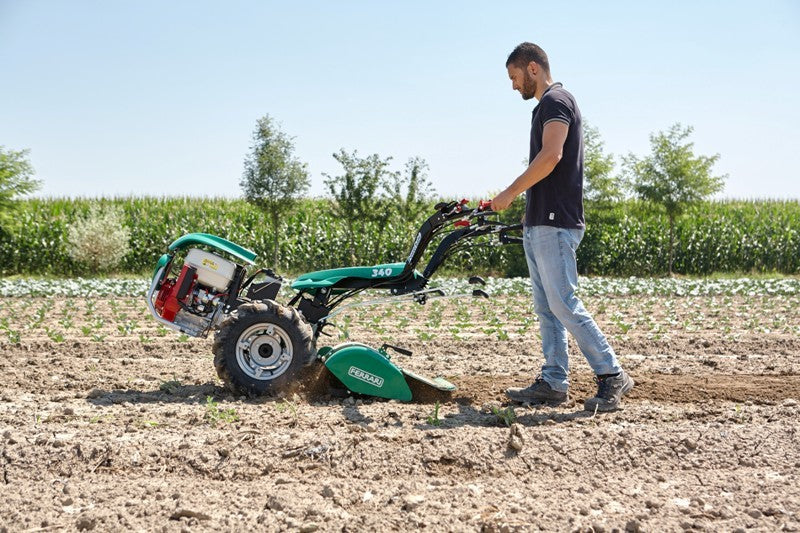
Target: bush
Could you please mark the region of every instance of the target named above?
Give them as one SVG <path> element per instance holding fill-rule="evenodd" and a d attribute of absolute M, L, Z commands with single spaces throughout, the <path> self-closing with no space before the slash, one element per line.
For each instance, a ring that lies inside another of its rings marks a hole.
<path fill-rule="evenodd" d="M 67 241 L 69 255 L 77 263 L 83 266 L 89 273 L 96 274 L 113 270 L 130 251 L 130 229 L 123 224 L 124 216 L 121 210 L 115 206 L 109 205 L 102 208 L 98 205 L 91 205 L 86 217 L 77 219 L 69 228 Z"/>

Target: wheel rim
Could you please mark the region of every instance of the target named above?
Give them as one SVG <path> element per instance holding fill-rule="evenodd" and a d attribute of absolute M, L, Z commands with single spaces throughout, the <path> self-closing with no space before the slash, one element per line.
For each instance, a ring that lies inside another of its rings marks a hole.
<path fill-rule="evenodd" d="M 272 380 L 283 374 L 290 366 L 293 355 L 293 350 L 291 340 L 284 329 L 274 324 L 263 323 L 251 326 L 240 335 L 236 347 L 236 359 L 241 370 L 251 378 L 262 381 Z"/>

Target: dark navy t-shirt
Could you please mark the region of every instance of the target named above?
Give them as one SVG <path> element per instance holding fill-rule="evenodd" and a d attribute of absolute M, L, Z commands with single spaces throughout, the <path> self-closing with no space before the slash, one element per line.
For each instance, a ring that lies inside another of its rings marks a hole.
<path fill-rule="evenodd" d="M 583 174 L 584 156 L 581 114 L 573 96 L 558 83 L 554 83 L 545 91 L 539 103 L 533 111 L 530 145 L 529 164 L 542 149 L 542 134 L 545 125 L 552 121 L 558 121 L 569 125 L 568 134 L 563 147 L 562 158 L 551 173 L 526 191 L 526 207 L 525 226 L 543 225 L 567 228 L 584 228 L 583 191 Z"/>

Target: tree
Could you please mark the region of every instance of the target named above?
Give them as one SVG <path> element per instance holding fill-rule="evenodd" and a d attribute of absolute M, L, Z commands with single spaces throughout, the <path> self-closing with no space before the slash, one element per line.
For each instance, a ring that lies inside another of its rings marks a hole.
<path fill-rule="evenodd" d="M 584 128 L 584 196 L 586 200 L 595 204 L 601 208 L 606 207 L 623 199 L 623 187 L 622 180 L 613 174 L 615 164 L 613 155 L 604 153 L 604 143 L 597 128 L 585 123 Z"/>
<path fill-rule="evenodd" d="M 650 135 L 651 154 L 641 159 L 630 153 L 624 160 L 624 164 L 629 186 L 638 198 L 655 204 L 665 209 L 669 222 L 669 276 L 673 273 L 675 226 L 676 221 L 690 205 L 703 201 L 724 189 L 724 181 L 727 175 L 713 176 L 710 171 L 719 158 L 719 153 L 712 156 L 695 155 L 693 151 L 694 143 L 687 141 L 694 128 L 676 123 L 666 132 L 660 132 Z"/>
<path fill-rule="evenodd" d="M 306 192 L 310 184 L 306 165 L 293 157 L 294 146 L 293 139 L 284 134 L 268 114 L 257 120 L 257 125 L 252 136 L 253 142 L 250 153 L 245 159 L 243 176 L 240 182 L 246 200 L 264 212 L 269 221 L 273 236 L 273 266 L 279 265 L 279 228 L 282 218 L 292 212 L 301 196 Z"/>
<path fill-rule="evenodd" d="M 396 174 L 388 169 L 392 157 L 382 158 L 377 154 L 361 158 L 355 149 L 351 154 L 342 149 L 332 156 L 342 165 L 344 173 L 338 176 L 325 175 L 325 184 L 334 200 L 333 211 L 344 221 L 350 244 L 351 261 L 355 262 L 355 236 L 359 228 L 372 221 L 380 223 L 388 219 L 389 215 L 385 209 L 379 209 L 379 199 L 385 199 L 389 184 L 398 178 Z"/>
<path fill-rule="evenodd" d="M 34 170 L 27 158 L 30 150 L 7 150 L 4 146 L 0 146 L 0 227 L 7 225 L 12 220 L 18 198 L 36 191 L 40 187 L 41 182 L 33 178 Z"/>
<path fill-rule="evenodd" d="M 423 158 L 417 156 L 409 159 L 406 164 L 404 173 L 393 173 L 393 180 L 390 184 L 389 197 L 392 204 L 394 213 L 409 222 L 416 222 L 422 212 L 427 208 L 425 201 L 431 198 L 434 193 L 433 187 L 427 176 L 428 164 Z"/>

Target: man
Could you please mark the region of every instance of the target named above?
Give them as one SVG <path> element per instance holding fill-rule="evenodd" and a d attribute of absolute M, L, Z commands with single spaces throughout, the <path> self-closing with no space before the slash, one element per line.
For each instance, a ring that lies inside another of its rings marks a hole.
<path fill-rule="evenodd" d="M 553 83 L 546 53 L 537 45 L 526 42 L 516 47 L 508 57 L 506 65 L 513 89 L 519 91 L 525 101 L 534 98 L 539 102 L 533 112 L 530 146 L 529 166 L 511 185 L 492 200 L 492 210 L 505 210 L 520 193 L 526 192 L 523 244 L 531 278 L 534 309 L 539 318 L 545 363 L 540 375 L 530 387 L 507 389 L 507 395 L 515 402 L 559 404 L 568 400 L 569 372 L 566 332 L 570 332 L 595 373 L 598 389 L 596 396 L 585 401 L 584 408 L 589 411 L 612 411 L 618 407 L 621 397 L 633 388 L 634 382 L 622 369 L 612 348 L 575 293 L 577 286 L 576 250 L 583 236 L 585 228 L 583 209 L 583 139 L 581 115 L 573 96 L 563 88 L 561 83 Z"/>

